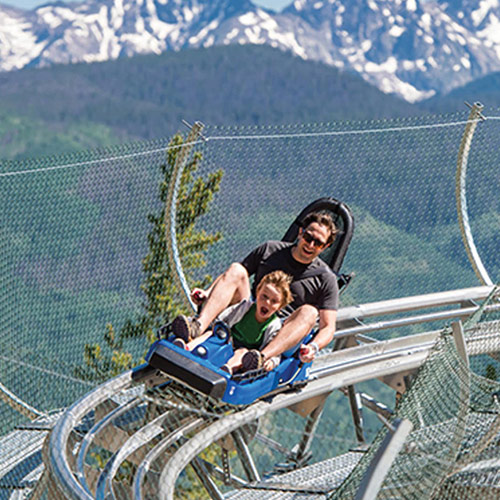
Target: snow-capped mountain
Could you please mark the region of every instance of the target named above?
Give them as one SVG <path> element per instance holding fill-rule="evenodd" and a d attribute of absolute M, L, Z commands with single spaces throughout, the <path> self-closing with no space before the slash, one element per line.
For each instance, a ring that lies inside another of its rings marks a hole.
<path fill-rule="evenodd" d="M 268 44 L 293 53 L 305 59 L 316 60 L 356 73 L 385 92 L 397 94 L 409 101 L 421 100 L 438 92 L 445 92 L 491 72 L 500 70 L 500 0 L 450 0 L 445 3 L 428 0 L 297 0 L 281 13 L 273 13 L 257 7 L 249 0 L 87 0 L 80 3 L 53 2 L 30 11 L 0 5 L 0 71 L 6 71 L 31 66 L 45 66 L 55 63 L 94 62 L 142 53 L 158 53 L 192 47 L 204 47 L 237 43 Z"/>
<path fill-rule="evenodd" d="M 500 2 L 496 0 L 467 1 L 459 0 L 443 3 L 414 0 L 360 0 L 352 2 L 296 0 L 286 12 L 301 17 L 327 40 L 332 64 L 358 73 L 385 92 L 400 94 L 410 102 L 431 96 L 436 92 L 446 92 L 471 80 L 500 69 Z"/>

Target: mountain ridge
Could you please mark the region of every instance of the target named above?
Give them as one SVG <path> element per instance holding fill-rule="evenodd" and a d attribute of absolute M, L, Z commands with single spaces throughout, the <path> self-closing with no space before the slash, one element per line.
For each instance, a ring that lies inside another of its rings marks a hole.
<path fill-rule="evenodd" d="M 51 65 L 55 63 L 96 62 L 139 54 L 173 51 L 218 45 L 241 44 L 269 45 L 294 54 L 304 59 L 317 61 L 357 74 L 386 93 L 393 93 L 410 102 L 416 102 L 453 89 L 500 69 L 500 3 L 495 0 L 480 3 L 452 1 L 443 4 L 434 1 L 408 0 L 397 2 L 389 0 L 297 0 L 278 14 L 256 6 L 249 0 L 87 0 L 76 4 L 60 2 L 49 3 L 29 11 L 0 5 L 0 71 Z"/>

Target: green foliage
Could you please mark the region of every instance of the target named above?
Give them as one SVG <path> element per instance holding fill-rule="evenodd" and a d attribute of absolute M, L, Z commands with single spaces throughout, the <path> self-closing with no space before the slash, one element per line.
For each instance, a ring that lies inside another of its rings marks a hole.
<path fill-rule="evenodd" d="M 97 123 L 85 122 L 73 123 L 66 127 L 61 127 L 43 117 L 26 116 L 26 111 L 22 109 L 15 110 L 9 112 L 0 106 L 0 139 L 1 157 L 14 159 L 21 158 L 45 156 L 57 153 L 61 153 L 115 144 L 119 138 L 108 126 Z M 0 105 L 4 104 L 0 97 Z"/>
<path fill-rule="evenodd" d="M 2 156 L 19 157 L 47 153 L 39 150 L 30 152 L 27 145 L 33 145 L 34 131 L 59 130 L 60 136 L 47 137 L 46 147 L 52 154 L 81 148 L 85 141 L 90 142 L 104 130 L 122 139 L 156 138 L 160 129 L 166 137 L 176 132 L 182 119 L 190 121 L 199 120 L 212 125 L 266 125 L 364 119 L 413 115 L 419 113 L 418 107 L 383 93 L 357 76 L 317 62 L 307 61 L 271 47 L 250 45 L 193 49 L 154 55 L 145 55 L 92 64 L 61 65 L 48 68 L 32 68 L 3 74 L 0 83 L 0 107 L 29 123 L 37 124 L 28 132 L 11 124 L 8 129 L 20 131 L 17 137 L 7 130 L 11 143 L 10 150 L 2 150 Z M 89 125 L 102 127 L 98 134 L 93 134 Z M 72 141 L 74 136 L 80 136 L 80 147 Z"/>
<path fill-rule="evenodd" d="M 77 376 L 94 380 L 104 380 L 120 373 L 138 363 L 125 348 L 126 341 L 130 339 L 147 339 L 148 345 L 154 341 L 156 329 L 180 313 L 186 311 L 173 277 L 174 269 L 168 257 L 165 233 L 165 217 L 164 213 L 169 184 L 178 153 L 184 141 L 180 135 L 176 135 L 170 143 L 166 161 L 161 167 L 162 180 L 159 186 L 159 197 L 161 210 L 157 213 L 148 215 L 150 230 L 148 237 L 149 252 L 142 261 L 144 278 L 141 288 L 145 295 L 142 314 L 132 319 L 128 318 L 117 332 L 112 324 L 107 324 L 103 339 L 104 348 L 100 343 L 86 344 L 84 350 L 85 367 L 77 367 Z M 219 188 L 223 173 L 221 169 L 208 175 L 207 179 L 195 176 L 202 156 L 199 152 L 195 152 L 185 166 L 181 176 L 177 202 L 176 221 L 177 244 L 185 275 L 195 286 L 204 287 L 211 281 L 211 276 L 207 275 L 201 280 L 196 281 L 192 275 L 193 271 L 206 265 L 205 255 L 207 250 L 222 237 L 218 232 L 211 234 L 196 229 L 196 221 L 209 210 L 210 203 Z"/>

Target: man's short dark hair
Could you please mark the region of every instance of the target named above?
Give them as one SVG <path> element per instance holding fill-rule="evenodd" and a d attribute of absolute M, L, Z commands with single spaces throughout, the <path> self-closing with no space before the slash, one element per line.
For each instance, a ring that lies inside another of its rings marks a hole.
<path fill-rule="evenodd" d="M 308 227 L 311 223 L 317 223 L 326 226 L 329 231 L 329 236 L 327 240 L 327 245 L 331 244 L 334 240 L 338 232 L 338 230 L 331 216 L 326 212 L 310 212 L 304 219 L 302 225 L 304 229 Z"/>

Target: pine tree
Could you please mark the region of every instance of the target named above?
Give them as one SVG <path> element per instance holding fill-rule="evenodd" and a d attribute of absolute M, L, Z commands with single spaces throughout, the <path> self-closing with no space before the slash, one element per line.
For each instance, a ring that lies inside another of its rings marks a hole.
<path fill-rule="evenodd" d="M 148 237 L 149 252 L 143 260 L 144 281 L 141 287 L 146 297 L 142 305 L 143 313 L 137 318 L 127 320 L 117 332 L 112 324 L 107 324 L 103 339 L 103 348 L 100 343 L 86 344 L 84 350 L 84 359 L 85 365 L 76 369 L 77 376 L 87 379 L 104 380 L 113 377 L 139 363 L 124 347 L 124 340 L 132 338 L 146 338 L 148 346 L 156 339 L 156 330 L 178 314 L 186 311 L 173 278 L 174 270 L 168 258 L 165 234 L 164 209 L 167 198 L 168 187 L 176 160 L 184 141 L 181 135 L 176 135 L 170 142 L 165 163 L 161 166 L 162 180 L 159 187 L 159 197 L 162 208 L 161 213 L 148 215 L 150 230 Z M 210 247 L 222 237 L 220 233 L 210 234 L 195 227 L 197 220 L 209 210 L 210 203 L 219 188 L 223 173 L 221 169 L 209 174 L 206 180 L 196 175 L 202 156 L 200 152 L 194 152 L 185 166 L 181 176 L 176 208 L 176 226 L 177 244 L 185 275 L 194 286 L 206 287 L 211 280 L 209 274 L 200 281 L 194 281 L 193 271 L 202 267 L 206 264 L 205 254 Z"/>

